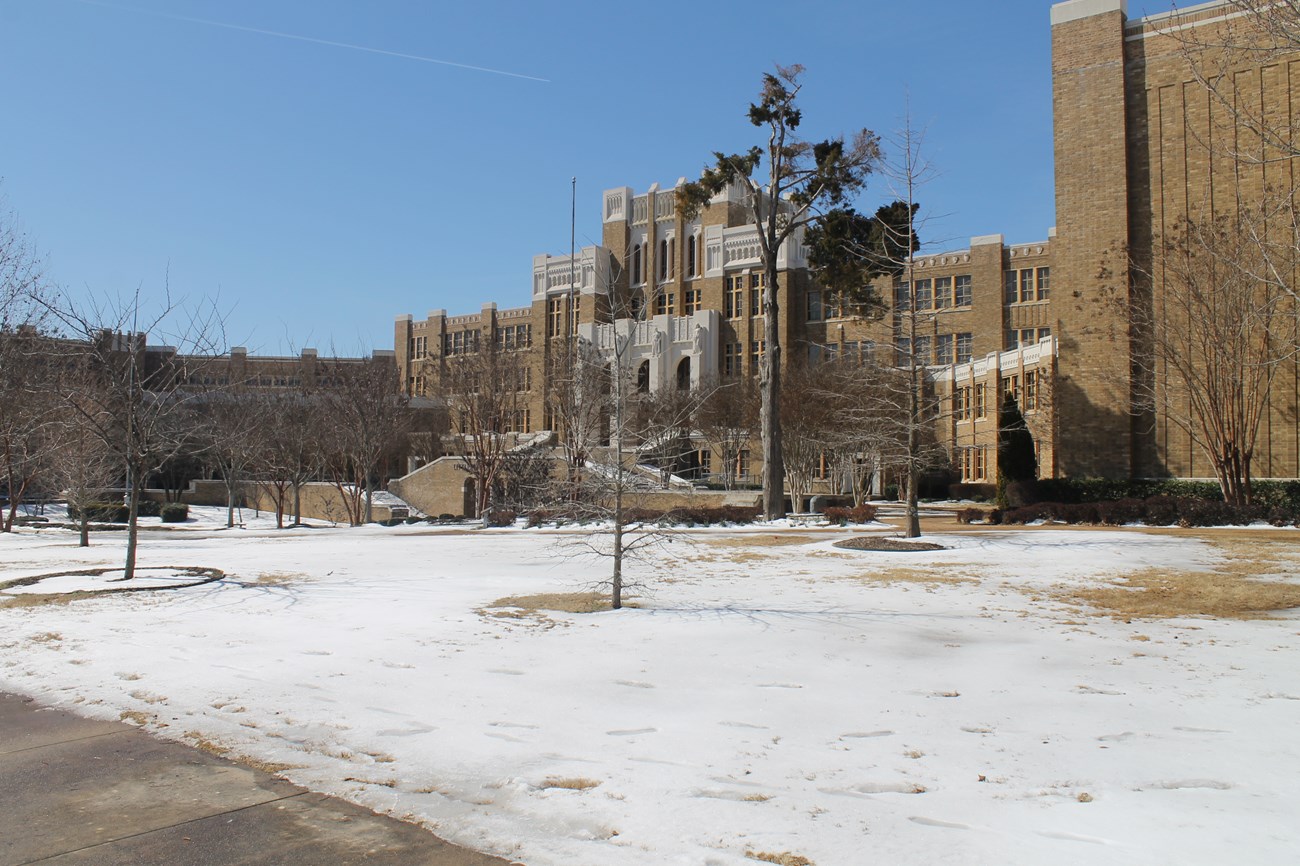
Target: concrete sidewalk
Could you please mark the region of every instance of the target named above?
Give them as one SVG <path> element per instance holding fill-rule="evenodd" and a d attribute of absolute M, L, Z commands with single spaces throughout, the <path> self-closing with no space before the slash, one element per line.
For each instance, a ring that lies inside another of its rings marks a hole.
<path fill-rule="evenodd" d="M 125 724 L 90 720 L 42 706 L 27 698 L 0 692 L 0 866 L 37 863 L 106 866 L 328 866 L 506 866 L 507 861 L 458 848 L 416 827 L 333 798 L 310 792 L 269 775 L 180 744 L 159 740 Z"/>

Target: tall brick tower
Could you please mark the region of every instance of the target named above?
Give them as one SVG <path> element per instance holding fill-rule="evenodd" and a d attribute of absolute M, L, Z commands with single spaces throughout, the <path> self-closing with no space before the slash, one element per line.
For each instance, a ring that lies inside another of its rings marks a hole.
<path fill-rule="evenodd" d="M 1129 241 L 1129 174 L 1124 39 L 1127 0 L 1069 0 L 1051 7 L 1056 203 L 1056 225 L 1054 306 L 1058 306 L 1060 355 L 1058 393 L 1061 472 L 1071 476 L 1130 477 L 1134 469 L 1133 421 L 1131 417 L 1130 350 L 1126 327 L 1100 299 L 1107 286 L 1127 295 L 1129 276 L 1122 260 Z M 1104 264 L 1110 273 L 1100 277 Z"/>

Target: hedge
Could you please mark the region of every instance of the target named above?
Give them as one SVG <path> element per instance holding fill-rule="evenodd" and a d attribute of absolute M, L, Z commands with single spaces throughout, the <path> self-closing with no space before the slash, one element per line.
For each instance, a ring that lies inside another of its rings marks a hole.
<path fill-rule="evenodd" d="M 188 518 L 188 505 L 184 503 L 166 503 L 161 506 L 160 512 L 160 516 L 163 523 L 180 523 L 185 522 Z"/>
<path fill-rule="evenodd" d="M 871 522 L 876 518 L 877 510 L 875 506 L 866 503 L 852 508 L 842 507 L 827 507 L 823 513 L 829 523 L 836 524 L 843 526 L 850 524 L 863 524 Z"/>

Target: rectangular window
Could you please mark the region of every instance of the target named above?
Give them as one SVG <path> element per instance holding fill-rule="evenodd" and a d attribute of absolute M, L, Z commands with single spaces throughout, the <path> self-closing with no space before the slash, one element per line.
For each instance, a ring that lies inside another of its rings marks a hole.
<path fill-rule="evenodd" d="M 823 320 L 822 295 L 820 291 L 811 290 L 807 293 L 806 300 L 806 317 L 807 321 L 815 322 Z"/>
<path fill-rule="evenodd" d="M 948 365 L 953 363 L 954 338 L 953 334 L 938 335 L 935 339 L 935 364 L 942 365 Z"/>
<path fill-rule="evenodd" d="M 953 300 L 952 277 L 939 277 L 934 279 L 934 305 L 935 309 L 946 309 L 953 306 Z"/>
<path fill-rule="evenodd" d="M 1042 340 L 1051 337 L 1051 328 L 1045 327 L 1037 329 L 1037 339 Z"/>
<path fill-rule="evenodd" d="M 985 479 L 986 475 L 986 459 L 985 448 L 974 448 L 973 458 L 972 479 L 975 480 Z"/>
<path fill-rule="evenodd" d="M 972 408 L 971 406 L 972 390 L 969 386 L 956 388 L 952 394 L 953 414 L 957 422 L 970 421 Z"/>
<path fill-rule="evenodd" d="M 570 334 L 576 334 L 578 330 L 579 317 L 580 311 L 580 297 L 576 294 L 569 295 L 570 303 Z"/>
<path fill-rule="evenodd" d="M 1050 297 L 1050 267 L 1041 267 L 1037 269 L 1037 300 L 1048 300 Z"/>
<path fill-rule="evenodd" d="M 560 336 L 563 325 L 563 298 L 559 297 L 548 298 L 547 305 L 547 333 L 548 337 L 556 337 Z"/>
<path fill-rule="evenodd" d="M 655 297 L 655 315 L 674 315 L 675 299 L 675 293 L 669 292 L 658 292 Z"/>
<path fill-rule="evenodd" d="M 698 312 L 701 308 L 702 303 L 701 299 L 702 293 L 700 289 L 684 290 L 683 297 L 683 314 L 688 316 Z"/>
<path fill-rule="evenodd" d="M 985 383 L 980 383 L 975 386 L 975 416 L 978 418 L 983 418 L 987 416 L 987 389 Z"/>
<path fill-rule="evenodd" d="M 901 312 L 905 312 L 911 310 L 911 287 L 909 282 L 896 282 L 894 289 L 894 306 L 896 311 Z"/>
<path fill-rule="evenodd" d="M 737 480 L 747 480 L 750 473 L 750 453 L 748 449 L 741 449 L 737 452 L 736 459 L 736 474 Z"/>
<path fill-rule="evenodd" d="M 955 277 L 954 300 L 954 306 L 959 307 L 967 307 L 972 305 L 972 277 L 969 275 L 960 275 Z"/>
<path fill-rule="evenodd" d="M 896 366 L 908 366 L 911 362 L 911 343 L 909 338 L 899 338 L 896 342 Z"/>
<path fill-rule="evenodd" d="M 765 352 L 765 341 L 761 340 L 751 341 L 751 370 L 756 374 L 761 368 L 762 359 Z"/>
<path fill-rule="evenodd" d="M 1005 400 L 1009 398 L 1019 403 L 1020 397 L 1020 380 L 1018 375 L 1002 377 L 1002 399 Z"/>
<path fill-rule="evenodd" d="M 933 305 L 932 288 L 932 283 L 930 279 L 924 279 L 920 280 L 915 280 L 913 284 L 913 292 L 916 309 L 921 310 L 927 310 L 931 309 Z"/>
<path fill-rule="evenodd" d="M 1014 270 L 1009 270 L 1004 272 L 1004 304 L 1011 304 L 1017 303 L 1018 299 L 1017 283 L 1018 277 L 1018 272 Z"/>
<path fill-rule="evenodd" d="M 1032 411 L 1038 409 L 1038 376 L 1036 371 L 1027 371 L 1024 375 L 1024 405 L 1023 407 L 1025 411 Z"/>
<path fill-rule="evenodd" d="M 763 294 L 763 288 L 765 285 L 765 275 L 760 273 L 755 273 L 750 275 L 750 308 L 749 313 L 750 317 L 762 314 Z"/>
<path fill-rule="evenodd" d="M 968 363 L 972 360 L 973 354 L 973 337 L 971 332 L 961 332 L 956 335 L 956 363 Z"/>
<path fill-rule="evenodd" d="M 1030 268 L 1019 270 L 1019 301 L 1023 303 L 1035 300 L 1034 279 L 1034 269 Z"/>
<path fill-rule="evenodd" d="M 728 318 L 738 318 L 743 315 L 743 301 L 745 278 L 742 274 L 726 278 L 726 284 L 724 290 L 724 315 Z"/>
<path fill-rule="evenodd" d="M 741 343 L 728 343 L 724 345 L 723 370 L 724 377 L 733 378 L 738 377 L 741 373 Z"/>
<path fill-rule="evenodd" d="M 919 336 L 915 338 L 914 351 L 917 365 L 929 365 L 931 362 L 931 338 L 928 336 Z"/>

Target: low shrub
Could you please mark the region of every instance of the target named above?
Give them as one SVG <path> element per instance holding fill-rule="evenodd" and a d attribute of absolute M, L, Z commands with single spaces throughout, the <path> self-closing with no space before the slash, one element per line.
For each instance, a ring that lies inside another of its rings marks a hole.
<path fill-rule="evenodd" d="M 495 527 L 501 527 L 512 526 L 515 522 L 518 516 L 515 511 L 508 509 L 497 509 L 489 513 L 488 518 L 488 525 Z"/>
<path fill-rule="evenodd" d="M 875 519 L 877 511 L 875 506 L 865 503 L 855 507 L 827 507 L 823 513 L 829 523 L 844 526 L 850 524 L 863 524 L 871 522 Z"/>
<path fill-rule="evenodd" d="M 87 505 L 84 510 L 87 520 L 92 522 L 113 523 L 127 523 L 129 519 L 129 508 L 125 505 L 120 503 L 98 502 Z M 81 520 L 83 509 L 75 507 L 70 507 L 68 512 L 71 519 Z"/>
<path fill-rule="evenodd" d="M 137 512 L 140 517 L 161 517 L 164 505 L 165 504 L 158 501 L 149 499 L 141 499 L 138 504 Z"/>
<path fill-rule="evenodd" d="M 956 513 L 957 523 L 964 524 L 987 523 L 991 511 L 983 508 L 969 507 L 960 509 Z"/>
<path fill-rule="evenodd" d="M 163 523 L 180 523 L 185 522 L 188 518 L 188 505 L 184 503 L 166 503 L 161 506 L 159 515 Z"/>
<path fill-rule="evenodd" d="M 1095 504 L 1100 524 L 1115 526 L 1141 522 L 1145 519 L 1146 513 L 1143 500 L 1126 498 L 1117 500 L 1100 502 Z"/>

